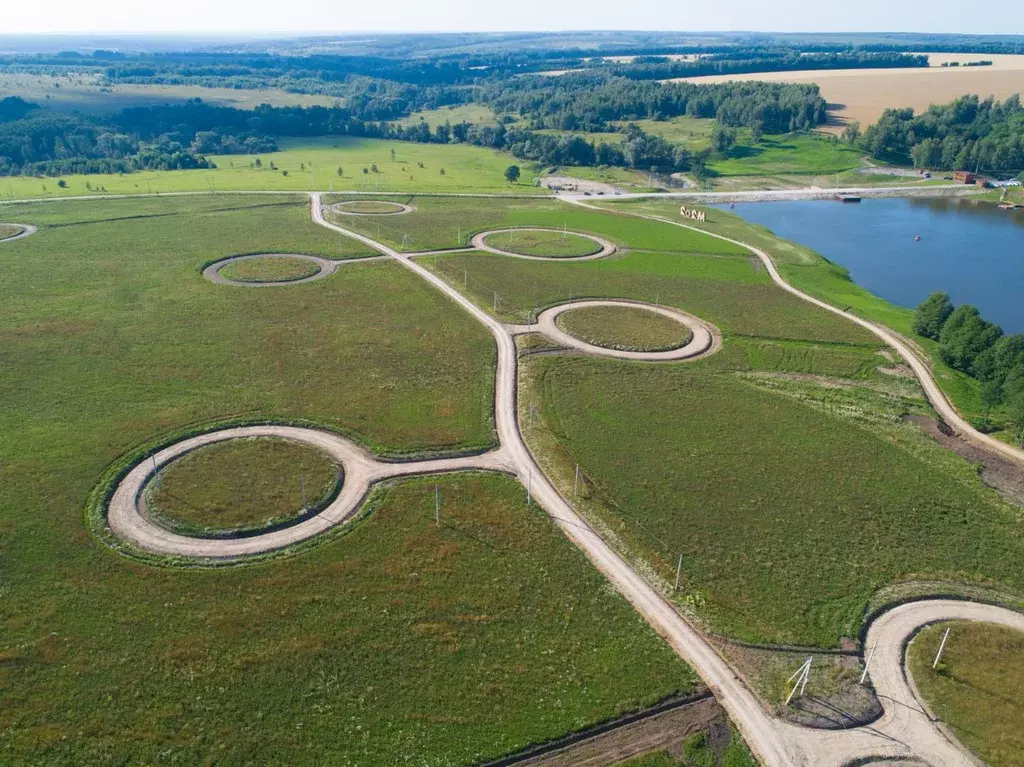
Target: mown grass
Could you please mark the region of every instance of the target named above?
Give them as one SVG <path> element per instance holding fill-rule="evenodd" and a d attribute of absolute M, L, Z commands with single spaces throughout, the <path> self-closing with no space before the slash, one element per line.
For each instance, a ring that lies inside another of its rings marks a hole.
<path fill-rule="evenodd" d="M 146 513 L 162 524 L 177 532 L 202 535 L 261 529 L 281 524 L 323 507 L 336 495 L 342 480 L 343 470 L 331 457 L 311 446 L 275 438 L 250 438 L 211 444 L 187 453 L 161 469 L 144 490 Z"/>
<path fill-rule="evenodd" d="M 571 263 L 525 261 L 488 254 L 465 253 L 425 257 L 420 261 L 440 274 L 482 306 L 493 311 L 497 305 L 496 317 L 515 322 L 529 322 L 543 307 L 577 298 L 623 298 L 678 307 L 709 321 L 728 334 L 817 341 L 877 345 L 865 330 L 776 288 L 754 262 L 745 257 L 726 257 L 658 252 L 637 252 L 585 262 Z"/>
<path fill-rule="evenodd" d="M 707 222 L 701 223 L 686 220 L 686 224 L 745 242 L 766 252 L 772 257 L 784 278 L 795 287 L 848 312 L 884 325 L 911 340 L 928 359 L 934 376 L 946 394 L 966 417 L 981 420 L 985 413 L 978 382 L 966 375 L 949 367 L 939 356 L 937 343 L 915 335 L 912 330 L 913 311 L 890 303 L 872 294 L 851 280 L 848 270 L 830 262 L 808 248 L 777 237 L 767 228 L 747 222 L 735 214 L 719 209 L 707 208 Z M 662 217 L 671 220 L 680 220 L 677 204 L 656 200 L 598 202 L 599 207 Z"/>
<path fill-rule="evenodd" d="M 496 233 L 485 238 L 485 243 L 492 247 L 518 254 L 548 257 L 576 257 L 589 255 L 599 252 L 602 246 L 593 240 L 574 233 L 565 231 L 526 229 L 524 230 L 512 230 Z"/>
<path fill-rule="evenodd" d="M 416 210 L 404 215 L 375 218 L 327 214 L 332 221 L 345 228 L 373 238 L 404 252 L 449 249 L 468 246 L 473 235 L 484 231 L 513 227 L 538 227 L 595 234 L 607 238 L 620 247 L 681 252 L 701 252 L 738 255 L 744 253 L 743 249 L 698 233 L 670 226 L 582 208 L 556 200 L 420 197 L 398 198 L 398 201 L 414 203 Z M 326 197 L 325 202 L 332 203 L 345 199 L 340 196 Z"/>
<path fill-rule="evenodd" d="M 570 310 L 557 316 L 556 323 L 564 331 L 591 344 L 607 348 L 631 351 L 659 351 L 678 348 L 691 341 L 692 333 L 688 327 L 666 316 L 644 309 L 628 307 L 594 306 Z"/>
<path fill-rule="evenodd" d="M 390 214 L 401 213 L 403 209 L 399 204 L 389 201 L 367 200 L 352 200 L 352 201 L 336 203 L 339 209 L 346 212 L 359 214 L 370 215 Z"/>
<path fill-rule="evenodd" d="M 269 255 L 261 258 L 235 261 L 229 263 L 219 270 L 222 276 L 235 281 L 256 283 L 298 280 L 315 275 L 320 271 L 320 267 L 315 263 L 308 260 Z"/>
<path fill-rule="evenodd" d="M 683 601 L 715 630 L 747 640 L 831 646 L 843 636 L 856 636 L 866 606 L 874 591 L 893 582 L 918 578 L 1000 584 L 1008 591 L 1024 589 L 1019 563 L 1024 551 L 1019 512 L 981 484 L 975 469 L 898 420 L 910 408 L 899 395 L 887 396 L 866 390 L 815 386 L 812 381 L 776 379 L 769 388 L 734 372 L 750 365 L 750 357 L 727 351 L 690 365 L 641 366 L 594 359 L 527 357 L 521 370 L 521 402 L 542 403 L 547 433 L 530 437 L 557 476 L 579 463 L 597 500 L 593 512 L 624 545 L 672 584 L 678 552 L 683 554 Z M 851 365 L 854 349 L 846 347 L 838 358 L 822 357 L 808 373 L 832 376 Z"/>
<path fill-rule="evenodd" d="M 1024 763 L 1024 731 L 1021 727 L 1024 714 L 1024 635 L 1012 629 L 996 625 L 971 622 L 936 623 L 923 629 L 908 647 L 908 664 L 915 684 L 935 715 L 987 764 L 993 767 L 1012 767 Z M 938 669 L 933 671 L 932 665 L 940 643 L 947 628 L 951 629 Z"/>
<path fill-rule="evenodd" d="M 280 151 L 259 156 L 262 168 L 251 167 L 256 158 L 248 155 L 210 156 L 217 168 L 204 170 L 150 171 L 127 174 L 68 175 L 63 177 L 66 187 L 58 187 L 55 178 L 7 177 L 0 184 L 0 196 L 14 199 L 84 195 L 99 191 L 111 194 L 140 194 L 182 192 L 222 192 L 260 190 L 276 191 L 349 190 L 353 191 L 457 193 L 476 192 L 506 194 L 547 195 L 547 190 L 537 187 L 528 178 L 511 187 L 504 178 L 505 167 L 516 162 L 511 155 L 467 144 L 425 144 L 365 138 L 330 137 L 321 139 L 279 139 Z"/>
<path fill-rule="evenodd" d="M 397 121 L 403 125 L 415 125 L 421 122 L 426 122 L 432 129 L 447 122 L 453 125 L 462 122 L 468 122 L 480 126 L 496 126 L 497 122 L 494 112 L 487 106 L 479 104 L 463 104 L 465 105 L 452 106 L 415 112 Z"/>
<path fill-rule="evenodd" d="M 790 134 L 777 136 L 766 136 L 754 145 L 743 137 L 724 157 L 713 159 L 708 166 L 714 173 L 725 176 L 768 176 L 778 174 L 800 173 L 804 174 L 835 173 L 858 167 L 860 163 L 860 152 L 842 143 L 811 134 Z"/>
<path fill-rule="evenodd" d="M 338 236 L 309 222 L 305 200 L 282 206 L 244 198 L 235 210 L 205 211 L 225 199 L 52 203 L 19 208 L 22 219 L 44 225 L 36 236 L 5 246 L 0 263 L 0 398 L 0 466 L 0 627 L 0 715 L 4 760 L 15 763 L 242 763 L 254 757 L 267 762 L 377 765 L 466 763 L 489 758 L 694 687 L 694 676 L 535 507 L 526 507 L 521 486 L 503 477 L 439 477 L 395 486 L 374 496 L 367 519 L 299 555 L 254 566 L 212 570 L 155 568 L 121 556 L 90 535 L 82 515 L 87 499 L 106 469 L 138 445 L 185 426 L 232 418 L 313 421 L 391 455 L 492 445 L 493 340 L 452 303 L 394 263 L 354 264 L 322 281 L 280 290 L 239 290 L 209 284 L 198 271 L 206 261 L 243 251 L 333 252 Z M 442 498 L 442 526 L 433 523 L 434 485 Z"/>

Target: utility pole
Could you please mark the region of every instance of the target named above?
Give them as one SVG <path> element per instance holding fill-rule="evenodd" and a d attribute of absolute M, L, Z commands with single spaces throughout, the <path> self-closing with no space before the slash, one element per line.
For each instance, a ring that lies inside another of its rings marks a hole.
<path fill-rule="evenodd" d="M 498 295 L 496 291 L 494 291 L 493 294 L 493 312 L 497 312 Z"/>
<path fill-rule="evenodd" d="M 434 495 L 435 503 L 435 522 L 436 526 L 440 526 L 440 508 L 439 493 L 439 489 L 438 485 L 435 485 L 435 491 Z"/>
<path fill-rule="evenodd" d="M 468 288 L 468 270 L 464 270 L 464 291 L 469 289 Z"/>
<path fill-rule="evenodd" d="M 578 462 L 575 468 L 575 474 L 573 490 L 573 494 L 574 500 L 578 495 L 578 489 L 580 477 L 580 470 Z"/>
<path fill-rule="evenodd" d="M 950 634 L 951 628 L 947 628 L 945 632 L 942 640 L 939 647 L 933 663 L 932 668 L 935 669 L 939 662 L 947 642 L 949 634 Z"/>
<path fill-rule="evenodd" d="M 873 645 L 866 658 L 863 672 L 859 684 L 864 685 L 868 672 L 870 663 L 875 649 Z"/>
<path fill-rule="evenodd" d="M 787 683 L 796 681 L 785 703 L 788 706 L 793 698 L 796 694 L 798 689 L 800 689 L 800 695 L 803 696 L 809 676 L 813 657 L 809 657 L 801 666 L 787 681 Z"/>
<path fill-rule="evenodd" d="M 528 506 L 532 506 L 532 468 L 530 468 L 528 472 L 527 496 L 527 500 Z"/>
<path fill-rule="evenodd" d="M 680 583 L 682 562 L 683 560 L 683 556 L 681 551 L 678 556 L 677 568 L 676 573 L 674 590 L 678 593 Z"/>
<path fill-rule="evenodd" d="M 302 497 L 302 509 L 304 512 L 307 508 L 307 503 L 305 487 L 304 480 L 304 476 L 300 473 L 300 485 Z"/>

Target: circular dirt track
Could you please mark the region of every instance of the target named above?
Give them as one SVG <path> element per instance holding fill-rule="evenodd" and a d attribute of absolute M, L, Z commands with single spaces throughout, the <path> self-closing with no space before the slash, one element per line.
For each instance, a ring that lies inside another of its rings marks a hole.
<path fill-rule="evenodd" d="M 353 200 L 349 201 L 344 201 L 334 204 L 329 207 L 330 211 L 341 215 L 360 216 L 386 216 L 401 215 L 413 212 L 416 208 L 411 205 L 392 201 L 376 200 Z M 380 205 L 386 205 L 393 206 L 394 210 L 376 211 L 361 211 L 347 210 L 343 207 L 361 203 L 371 202 Z"/>
<path fill-rule="evenodd" d="M 565 230 L 569 234 L 588 239 L 600 246 L 600 250 L 595 253 L 579 256 L 542 256 L 521 254 L 497 248 L 487 244 L 486 239 L 490 236 L 503 233 L 520 231 L 551 232 L 561 233 L 563 230 L 540 227 L 515 227 L 482 232 L 474 236 L 471 241 L 473 247 L 480 250 L 503 256 L 523 259 L 549 261 L 579 261 L 603 258 L 613 254 L 618 250 L 612 242 L 594 235 L 570 230 Z"/>
<path fill-rule="evenodd" d="M 235 255 L 221 260 L 204 267 L 202 275 L 215 284 L 243 287 L 274 287 L 294 285 L 310 282 L 325 278 L 334 272 L 337 266 L 335 262 L 321 257 L 301 254 L 268 254 Z M 221 270 L 230 264 L 243 261 L 256 260 L 267 258 L 284 258 L 311 262 L 317 266 L 318 270 L 315 274 L 290 280 L 264 281 L 246 281 L 231 279 L 221 274 Z"/>
<path fill-rule="evenodd" d="M 222 429 L 183 440 L 144 459 L 128 473 L 114 491 L 107 510 L 107 523 L 114 534 L 142 550 L 155 554 L 203 559 L 230 559 L 273 551 L 314 537 L 352 517 L 358 510 L 371 485 L 376 482 L 392 477 L 466 470 L 514 471 L 500 451 L 474 456 L 400 463 L 382 463 L 358 446 L 336 435 L 316 429 L 271 425 Z M 164 465 L 194 449 L 226 440 L 249 437 L 278 437 L 309 445 L 324 452 L 343 467 L 344 479 L 339 494 L 322 511 L 287 527 L 241 538 L 218 539 L 193 537 L 172 532 L 148 519 L 140 505 L 143 490 L 152 476 Z"/>
<path fill-rule="evenodd" d="M 0 237 L 0 242 L 8 242 L 24 238 L 36 233 L 37 229 L 36 227 L 32 225 L 13 223 L 4 223 L 0 222 L 0 226 L 11 227 L 18 227 L 21 231 L 5 237 Z"/>
<path fill-rule="evenodd" d="M 562 345 L 582 351 L 592 355 L 639 361 L 666 362 L 692 359 L 716 352 L 721 346 L 719 330 L 694 316 L 673 308 L 623 300 L 588 300 L 567 303 L 550 308 L 540 314 L 534 329 Z M 614 307 L 641 308 L 670 318 L 688 327 L 692 333 L 692 338 L 688 343 L 676 349 L 652 352 L 628 351 L 598 346 L 582 340 L 562 330 L 556 323 L 558 316 L 568 311 L 592 307 Z"/>

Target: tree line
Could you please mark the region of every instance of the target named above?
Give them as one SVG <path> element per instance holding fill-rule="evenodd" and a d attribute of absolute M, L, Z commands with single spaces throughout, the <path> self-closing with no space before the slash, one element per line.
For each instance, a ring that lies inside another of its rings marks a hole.
<path fill-rule="evenodd" d="M 691 60 L 672 60 L 666 57 L 649 56 L 636 59 L 632 64 L 612 66 L 611 70 L 614 74 L 634 79 L 658 79 L 769 72 L 843 69 L 908 68 L 928 67 L 930 61 L 926 55 L 889 52 L 879 53 L 855 51 L 808 53 L 790 49 L 781 51 L 733 51 L 704 56 Z"/>
<path fill-rule="evenodd" d="M 857 125 L 847 130 L 847 139 L 874 156 L 911 160 L 917 168 L 981 171 L 1004 174 L 1024 171 L 1024 110 L 1019 95 L 1014 95 L 1000 102 L 990 97 L 982 100 L 976 95 L 966 95 L 946 105 L 933 105 L 917 116 L 911 108 L 885 110 L 878 122 L 871 126 L 861 136 Z"/>
<path fill-rule="evenodd" d="M 1024 334 L 1005 335 L 999 326 L 984 319 L 976 307 L 966 304 L 954 308 L 948 293 L 935 292 L 916 308 L 913 328 L 916 333 L 939 342 L 939 356 L 953 368 L 967 374 L 980 382 L 980 397 L 987 414 L 982 428 L 988 427 L 988 413 L 997 406 L 1006 405 L 1012 422 L 1020 432 L 1020 437 L 1024 442 Z"/>

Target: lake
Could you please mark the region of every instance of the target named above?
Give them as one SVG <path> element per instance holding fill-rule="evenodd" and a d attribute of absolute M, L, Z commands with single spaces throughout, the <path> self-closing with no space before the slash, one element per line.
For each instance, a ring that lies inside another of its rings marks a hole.
<path fill-rule="evenodd" d="M 895 199 L 867 199 L 858 204 L 845 204 L 835 201 L 787 201 L 756 203 L 737 203 L 733 212 L 754 223 L 766 226 L 778 235 L 811 248 L 833 262 L 848 268 L 852 279 L 876 295 L 898 305 L 913 308 L 934 291 L 947 291 L 955 304 L 973 303 L 985 318 L 998 324 L 1008 333 L 1024 332 L 1024 211 L 999 210 L 995 205 L 952 199 L 899 198 Z"/>

